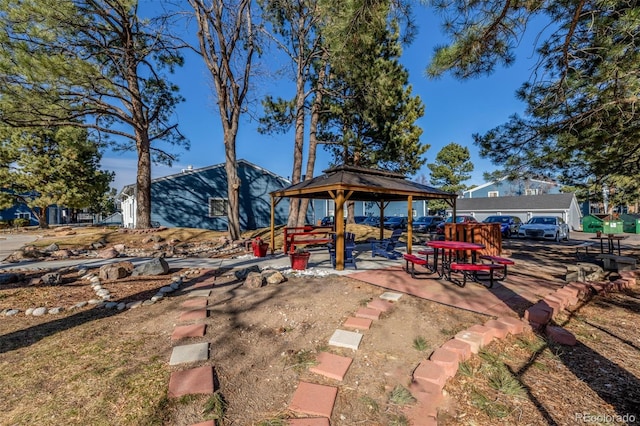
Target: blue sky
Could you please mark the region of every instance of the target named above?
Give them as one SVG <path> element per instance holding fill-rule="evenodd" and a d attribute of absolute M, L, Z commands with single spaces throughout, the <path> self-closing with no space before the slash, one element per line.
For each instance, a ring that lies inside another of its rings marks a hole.
<path fill-rule="evenodd" d="M 471 136 L 475 133 L 483 133 L 505 122 L 512 113 L 522 113 L 524 105 L 515 98 L 515 92 L 531 75 L 533 43 L 530 38 L 524 40 L 518 49 L 516 63 L 508 69 L 499 68 L 490 76 L 461 82 L 449 76 L 430 81 L 424 73 L 432 54 L 434 46 L 443 42 L 438 19 L 422 6 L 415 5 L 414 13 L 419 32 L 414 44 L 404 48 L 402 62 L 408 70 L 414 95 L 419 95 L 425 105 L 425 114 L 417 123 L 424 129 L 420 142 L 432 145 L 425 155 L 428 163 L 433 162 L 442 147 L 452 142 L 469 147 L 474 168 L 473 177 L 464 183 L 468 185 L 484 183 L 482 173 L 496 169 L 489 161 L 481 158 Z M 173 149 L 180 157 L 171 167 L 153 165 L 151 177 L 156 178 L 179 172 L 188 166 L 198 168 L 224 163 L 224 150 L 222 142 L 222 132 L 208 73 L 200 59 L 194 56 L 187 56 L 185 66 L 177 70 L 173 81 L 180 86 L 182 95 L 187 99 L 177 108 L 177 118 L 181 132 L 190 140 L 191 150 Z M 290 177 L 292 169 L 293 135 L 262 135 L 257 132 L 257 118 L 246 115 L 241 122 L 237 143 L 237 156 L 282 176 Z M 103 169 L 117 172 L 113 185 L 119 192 L 124 185 L 135 183 L 136 158 L 134 153 L 116 153 L 108 151 L 101 160 Z M 285 96 L 293 91 L 293 82 L 280 78 L 262 76 L 253 83 L 258 90 L 255 94 L 249 109 L 255 114 L 259 109 L 259 99 L 266 94 Z M 314 173 L 319 174 L 329 165 L 330 156 L 321 148 Z M 423 175 L 429 178 L 429 170 L 426 165 L 411 179 Z M 260 59 L 262 68 L 276 56 Z M 270 62 L 274 76 L 279 65 Z"/>

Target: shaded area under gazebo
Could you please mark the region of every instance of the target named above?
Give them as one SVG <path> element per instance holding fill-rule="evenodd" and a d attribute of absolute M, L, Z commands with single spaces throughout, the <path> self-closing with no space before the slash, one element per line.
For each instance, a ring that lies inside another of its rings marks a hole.
<path fill-rule="evenodd" d="M 344 204 L 349 201 L 369 201 L 376 202 L 380 210 L 380 216 L 384 218 L 384 208 L 390 201 L 407 201 L 408 230 L 407 252 L 411 253 L 412 247 L 412 201 L 436 199 L 442 199 L 452 206 L 454 218 L 456 214 L 456 201 L 457 195 L 418 183 L 407 180 L 403 175 L 387 171 L 342 165 L 323 171 L 322 175 L 304 181 L 271 193 L 271 247 L 274 247 L 275 239 L 274 235 L 275 225 L 274 218 L 276 205 L 284 198 L 332 199 L 335 204 L 336 250 L 336 270 L 344 270 L 345 227 L 344 216 Z M 384 228 L 381 220 L 380 227 L 380 240 L 384 235 Z"/>

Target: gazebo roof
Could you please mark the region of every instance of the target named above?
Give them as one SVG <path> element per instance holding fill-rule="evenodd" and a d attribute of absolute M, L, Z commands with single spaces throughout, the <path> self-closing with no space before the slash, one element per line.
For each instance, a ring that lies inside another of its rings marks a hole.
<path fill-rule="evenodd" d="M 356 201 L 406 201 L 408 197 L 412 196 L 414 200 L 439 199 L 455 199 L 458 195 L 407 180 L 403 175 L 381 170 L 341 165 L 323 171 L 323 175 L 318 176 L 283 189 L 272 192 L 271 196 L 280 197 L 321 199 L 331 199 L 335 197 L 335 191 L 342 190 L 350 192 L 349 200 Z"/>

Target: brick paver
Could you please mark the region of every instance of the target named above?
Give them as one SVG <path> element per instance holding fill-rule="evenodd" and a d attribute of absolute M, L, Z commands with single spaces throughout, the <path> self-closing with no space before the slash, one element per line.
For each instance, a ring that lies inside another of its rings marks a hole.
<path fill-rule="evenodd" d="M 318 365 L 308 368 L 312 372 L 318 374 L 337 380 L 342 381 L 353 360 L 352 358 L 341 356 L 327 352 L 320 352 L 317 357 Z"/>
<path fill-rule="evenodd" d="M 451 339 L 443 344 L 441 347 L 452 351 L 458 354 L 459 363 L 467 360 L 471 357 L 472 352 L 471 351 L 471 346 L 468 342 L 457 339 Z"/>
<path fill-rule="evenodd" d="M 432 361 L 426 360 L 421 362 L 414 372 L 413 375 L 414 379 L 419 380 L 417 379 L 423 380 L 434 383 L 442 388 L 444 385 L 448 377 L 446 373 L 444 368 L 437 364 Z"/>
<path fill-rule="evenodd" d="M 181 303 L 181 307 L 186 308 L 190 308 L 194 309 L 199 308 L 203 308 L 207 307 L 209 301 L 205 298 L 195 298 L 193 299 L 189 299 Z"/>
<path fill-rule="evenodd" d="M 308 418 L 290 419 L 287 422 L 289 426 L 330 426 L 329 419 L 322 417 L 316 417 L 312 418 Z"/>
<path fill-rule="evenodd" d="M 206 328 L 206 324 L 194 324 L 192 325 L 176 326 L 172 334 L 171 339 L 174 340 L 178 340 L 183 338 L 194 337 L 201 337 L 205 335 Z"/>
<path fill-rule="evenodd" d="M 206 319 L 208 315 L 208 310 L 206 309 L 198 309 L 194 310 L 191 310 L 183 312 L 180 314 L 179 319 L 181 321 L 188 321 L 202 319 Z"/>
<path fill-rule="evenodd" d="M 187 370 L 173 372 L 170 377 L 168 395 L 171 398 L 177 398 L 185 395 L 196 394 L 211 394 L 215 391 L 214 386 L 213 366 L 204 366 Z"/>
<path fill-rule="evenodd" d="M 395 304 L 387 300 L 381 299 L 378 298 L 373 300 L 367 304 L 367 308 L 374 309 L 382 312 L 386 312 L 390 311 L 393 307 L 394 305 Z"/>
<path fill-rule="evenodd" d="M 359 318 L 367 318 L 373 320 L 378 320 L 380 316 L 381 313 L 382 312 L 376 309 L 366 308 L 361 308 L 356 311 L 355 316 Z"/>
<path fill-rule="evenodd" d="M 371 327 L 373 320 L 368 318 L 348 317 L 343 324 L 343 327 L 363 330 L 367 330 Z"/>
<path fill-rule="evenodd" d="M 289 405 L 289 409 L 293 411 L 305 414 L 330 418 L 336 399 L 338 388 L 336 387 L 316 384 L 305 382 L 300 382 Z"/>

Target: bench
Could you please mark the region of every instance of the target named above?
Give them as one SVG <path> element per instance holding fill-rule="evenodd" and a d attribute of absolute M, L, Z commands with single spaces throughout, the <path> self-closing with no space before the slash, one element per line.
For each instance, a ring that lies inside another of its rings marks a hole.
<path fill-rule="evenodd" d="M 592 242 L 584 242 L 575 246 L 576 250 L 575 254 L 576 258 L 576 260 L 583 260 L 589 258 L 589 247 L 590 247 L 594 246 Z M 583 249 L 583 247 L 585 252 L 583 257 L 581 253 L 581 249 Z"/>
<path fill-rule="evenodd" d="M 291 253 L 295 252 L 296 246 L 303 245 L 323 245 L 334 241 L 332 235 L 334 229 L 330 227 L 315 227 L 310 225 L 303 227 L 289 227 L 284 229 L 283 251 L 286 253 Z"/>
<path fill-rule="evenodd" d="M 411 275 L 412 279 L 417 277 L 415 276 L 421 273 L 416 272 L 415 267 L 416 264 L 422 266 L 427 267 L 428 263 L 427 259 L 418 257 L 412 254 L 404 254 L 403 257 L 406 263 L 405 268 L 403 268 L 404 271 Z M 411 267 L 408 266 L 411 265 Z"/>
<path fill-rule="evenodd" d="M 449 279 L 462 287 L 466 286 L 467 277 L 478 283 L 478 272 L 488 272 L 489 276 L 489 283 L 488 288 L 492 288 L 494 283 L 494 271 L 499 270 L 505 271 L 506 265 L 495 263 L 488 264 L 474 263 L 450 263 L 449 268 L 450 272 L 460 272 L 463 276 L 463 280 L 461 284 L 458 280 L 454 280 L 450 275 Z"/>
<path fill-rule="evenodd" d="M 487 260 L 491 262 L 491 264 L 496 264 L 504 266 L 504 270 L 503 275 L 498 277 L 494 277 L 495 280 L 501 281 L 505 279 L 507 275 L 507 266 L 516 264 L 512 259 L 510 259 L 498 256 L 490 255 L 482 255 L 478 257 L 482 260 Z"/>
<path fill-rule="evenodd" d="M 636 258 L 631 257 L 621 256 L 610 254 L 598 254 L 595 258 L 603 260 L 603 268 L 606 270 L 614 270 L 619 272 L 629 270 L 636 270 Z"/>

